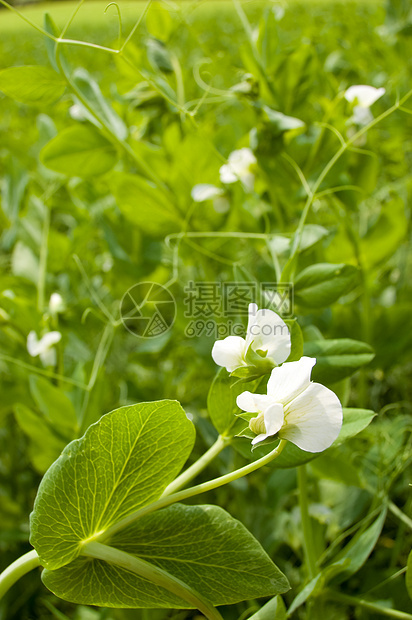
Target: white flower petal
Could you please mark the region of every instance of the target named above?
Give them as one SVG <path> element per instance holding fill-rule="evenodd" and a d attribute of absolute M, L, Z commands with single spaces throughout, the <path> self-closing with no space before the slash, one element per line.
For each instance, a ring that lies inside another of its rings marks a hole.
<path fill-rule="evenodd" d="M 56 364 L 57 358 L 56 351 L 54 348 L 50 348 L 40 352 L 39 356 L 41 361 L 44 366 L 55 366 Z"/>
<path fill-rule="evenodd" d="M 285 410 L 285 424 L 279 433 L 280 438 L 290 441 L 303 450 L 314 453 L 322 451 L 330 447 L 338 436 L 342 425 L 342 406 L 336 394 L 321 384 L 312 383 L 292 401 Z"/>
<path fill-rule="evenodd" d="M 361 126 L 365 126 L 369 124 L 374 118 L 368 107 L 363 107 L 359 105 L 355 105 L 353 109 L 353 114 L 350 120 L 354 123 Z"/>
<path fill-rule="evenodd" d="M 347 101 L 351 103 L 357 101 L 359 106 L 368 108 L 374 103 L 381 97 L 385 94 L 385 88 L 378 88 L 378 89 L 368 85 L 353 85 L 346 90 L 344 96 Z"/>
<path fill-rule="evenodd" d="M 40 353 L 44 352 L 51 348 L 52 346 L 60 341 L 62 336 L 60 332 L 56 331 L 52 331 L 45 334 L 41 339 L 38 344 L 39 344 Z"/>
<path fill-rule="evenodd" d="M 33 330 L 28 334 L 27 341 L 27 350 L 30 355 L 30 356 L 34 357 L 38 355 L 39 355 L 40 351 L 39 346 L 39 342 L 36 334 Z"/>
<path fill-rule="evenodd" d="M 269 437 L 274 435 L 280 431 L 284 422 L 284 413 L 283 406 L 278 403 L 274 403 L 265 411 L 264 416 L 264 420 L 265 424 L 266 432 L 258 435 L 252 440 L 252 446 L 260 442 Z"/>
<path fill-rule="evenodd" d="M 242 410 L 246 412 L 254 413 L 258 413 L 263 412 L 271 405 L 271 399 L 267 395 L 257 394 L 252 393 L 248 391 L 245 391 L 238 396 L 236 400 L 237 406 Z"/>
<path fill-rule="evenodd" d="M 62 296 L 58 293 L 54 292 L 51 296 L 49 302 L 49 308 L 50 312 L 54 314 L 57 313 L 62 312 L 64 309 L 64 302 Z"/>
<path fill-rule="evenodd" d="M 224 164 L 220 169 L 219 171 L 221 183 L 230 184 L 235 182 L 239 180 L 238 177 L 233 171 L 229 164 Z"/>
<path fill-rule="evenodd" d="M 283 320 L 274 312 L 268 309 L 264 309 L 257 311 L 252 323 L 249 312 L 249 321 L 246 339 L 246 351 L 252 343 L 253 351 L 261 350 L 267 352 L 266 357 L 272 360 L 277 364 L 281 364 L 289 357 L 291 349 L 291 342 L 289 330 Z"/>
<path fill-rule="evenodd" d="M 191 195 L 193 201 L 198 202 L 202 202 L 213 198 L 217 196 L 221 196 L 224 193 L 222 189 L 217 187 L 210 184 L 197 184 L 192 188 Z"/>
<path fill-rule="evenodd" d="M 252 191 L 254 187 L 255 175 L 248 171 L 243 173 L 241 177 L 241 181 L 245 189 L 251 192 Z"/>
<path fill-rule="evenodd" d="M 295 398 L 310 385 L 310 375 L 313 367 L 316 363 L 316 358 L 302 357 L 299 361 L 288 362 L 279 367 L 273 369 L 268 382 L 267 392 L 273 402 L 281 403 L 285 405 Z"/>
<path fill-rule="evenodd" d="M 253 189 L 255 176 L 250 169 L 251 166 L 256 164 L 257 162 L 256 158 L 250 148 L 245 147 L 234 151 L 229 155 L 228 162 L 220 168 L 220 178 L 223 183 L 233 183 L 237 181 L 241 181 L 245 188 L 251 191 Z"/>
<path fill-rule="evenodd" d="M 228 161 L 232 169 L 236 172 L 242 172 L 243 170 L 248 168 L 252 165 L 256 164 L 257 162 L 256 158 L 251 149 L 247 147 L 246 147 L 233 151 L 229 156 Z"/>
<path fill-rule="evenodd" d="M 230 372 L 234 371 L 238 367 L 247 365 L 244 359 L 245 351 L 245 346 L 246 344 L 244 339 L 238 336 L 229 336 L 223 340 L 217 340 L 214 344 L 212 351 L 212 357 L 216 364 L 224 367 Z"/>

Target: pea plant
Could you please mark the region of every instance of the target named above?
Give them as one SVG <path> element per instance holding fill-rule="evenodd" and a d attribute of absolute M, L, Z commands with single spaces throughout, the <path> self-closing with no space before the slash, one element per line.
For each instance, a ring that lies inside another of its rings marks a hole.
<path fill-rule="evenodd" d="M 409 474 L 411 461 L 408 351 L 411 345 L 409 179 L 410 140 L 403 138 L 410 119 L 410 75 L 397 62 L 410 51 L 403 3 L 390 3 L 369 34 L 380 65 L 372 71 L 373 53 L 363 67 L 351 48 L 336 50 L 336 36 L 349 36 L 342 22 L 320 43 L 315 25 L 304 17 L 293 40 L 293 12 L 274 2 L 203 4 L 146 2 L 129 21 L 120 2 L 103 7 L 112 29 L 103 42 L 89 42 L 88 27 L 76 31 L 76 22 L 89 5 L 81 0 L 63 24 L 46 12 L 42 24 L 0 0 L 43 45 L 33 53 L 38 64 L 22 62 L 12 54 L 0 73 L 1 108 L 7 123 L 0 159 L 3 172 L 0 247 L 6 274 L 0 278 L 0 369 L 4 399 L 0 419 L 5 421 L 0 469 L 16 472 L 3 490 L 0 517 L 11 537 L 0 579 L 0 618 L 28 617 L 159 620 L 204 617 L 213 620 L 412 618 L 411 533 Z M 11 595 L 27 583 L 38 589 L 38 567 L 44 588 L 32 608 L 13 604 Z M 322 27 L 323 12 L 313 8 L 317 29 Z M 338 8 L 350 21 L 352 8 Z"/>

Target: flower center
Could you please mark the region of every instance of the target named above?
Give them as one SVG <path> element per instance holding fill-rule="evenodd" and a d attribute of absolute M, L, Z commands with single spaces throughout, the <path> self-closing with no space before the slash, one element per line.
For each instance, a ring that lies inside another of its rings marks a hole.
<path fill-rule="evenodd" d="M 265 424 L 264 417 L 263 413 L 260 413 L 258 417 L 252 418 L 249 422 L 249 427 L 254 433 L 259 434 L 266 433 L 266 429 Z"/>

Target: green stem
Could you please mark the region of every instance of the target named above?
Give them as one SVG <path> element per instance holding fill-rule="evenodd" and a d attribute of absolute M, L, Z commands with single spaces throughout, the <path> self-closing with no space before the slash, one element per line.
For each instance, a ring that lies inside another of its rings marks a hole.
<path fill-rule="evenodd" d="M 35 568 L 41 566 L 39 558 L 36 551 L 32 550 L 19 558 L 4 570 L 0 575 L 0 599 L 4 596 L 9 589 L 24 575 Z"/>
<path fill-rule="evenodd" d="M 412 620 L 412 615 L 408 613 L 396 610 L 381 607 L 373 603 L 359 598 L 336 592 L 332 590 L 326 590 L 326 597 L 335 601 L 344 603 L 350 606 L 359 607 L 372 611 L 375 613 L 392 618 L 396 618 L 402 620 Z"/>
<path fill-rule="evenodd" d="M 388 506 L 389 510 L 396 516 L 410 529 L 412 529 L 412 520 L 402 511 L 391 501 L 388 504 Z"/>
<path fill-rule="evenodd" d="M 176 595 L 203 613 L 208 620 L 222 620 L 222 616 L 212 605 L 193 589 L 182 581 L 160 568 L 149 563 L 144 560 L 109 546 L 96 542 L 90 542 L 85 545 L 81 554 L 97 559 L 102 560 L 123 568 L 148 580 Z"/>
<path fill-rule="evenodd" d="M 202 471 L 207 467 L 207 466 L 231 441 L 231 437 L 222 437 L 220 434 L 215 443 L 194 463 L 171 483 L 166 488 L 162 495 L 164 497 L 172 494 L 179 490 L 198 475 Z"/>
<path fill-rule="evenodd" d="M 174 503 L 179 502 L 202 493 L 213 490 L 247 475 L 269 463 L 279 456 L 283 450 L 286 444 L 286 440 L 281 440 L 275 449 L 265 456 L 239 469 L 209 481 L 161 498 L 155 502 L 138 510 L 124 518 L 106 530 L 99 538 L 100 542 L 106 540 L 138 519 L 154 511 L 168 506 Z"/>
<path fill-rule="evenodd" d="M 301 517 L 303 537 L 303 546 L 306 564 L 308 572 L 309 578 L 311 580 L 315 577 L 318 571 L 316 557 L 313 545 L 313 535 L 310 521 L 308 495 L 307 492 L 307 475 L 306 466 L 303 465 L 297 468 L 298 485 L 299 493 L 299 502 Z"/>
<path fill-rule="evenodd" d="M 45 203 L 45 217 L 43 227 L 39 257 L 39 264 L 37 288 L 37 308 L 39 312 L 43 312 L 45 303 L 45 288 L 47 269 L 48 245 L 48 241 L 50 226 L 50 209 Z"/>

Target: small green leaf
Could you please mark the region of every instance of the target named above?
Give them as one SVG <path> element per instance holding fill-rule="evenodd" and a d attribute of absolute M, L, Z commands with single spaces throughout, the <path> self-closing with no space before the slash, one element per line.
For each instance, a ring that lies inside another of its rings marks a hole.
<path fill-rule="evenodd" d="M 40 556 L 43 566 L 53 569 L 59 568 L 74 559 L 81 551 L 83 543 L 143 506 L 156 500 L 178 473 L 189 455 L 194 443 L 194 428 L 177 401 L 163 400 L 120 408 L 106 415 L 88 429 L 84 437 L 69 444 L 58 459 L 50 468 L 41 482 L 31 517 L 31 542 Z"/>
<path fill-rule="evenodd" d="M 34 411 L 22 404 L 15 404 L 14 409 L 15 417 L 20 427 L 29 439 L 29 457 L 36 470 L 42 474 L 47 470 L 60 454 L 65 445 L 66 441 L 57 436 L 50 424 L 38 413 Z"/>
<path fill-rule="evenodd" d="M 167 73 L 171 73 L 173 69 L 169 53 L 166 47 L 163 42 L 155 38 L 149 38 L 146 43 L 147 53 L 148 59 L 153 69 Z"/>
<path fill-rule="evenodd" d="M 59 70 L 55 54 L 56 45 L 56 41 L 46 36 L 45 35 L 44 42 L 47 53 L 49 61 L 57 73 Z M 46 12 L 44 15 L 44 27 L 45 31 L 54 37 L 58 38 L 60 35 L 60 30 L 55 23 L 50 14 Z M 60 46 L 59 53 L 61 61 L 66 62 L 66 59 L 63 50 L 62 46 Z"/>
<path fill-rule="evenodd" d="M 411 551 L 408 556 L 407 566 L 406 579 L 406 587 L 409 595 L 412 600 L 412 551 Z"/>
<path fill-rule="evenodd" d="M 346 566 L 342 564 L 342 570 L 332 581 L 333 585 L 343 582 L 360 569 L 369 557 L 376 545 L 385 522 L 387 511 L 386 506 L 373 523 L 367 529 L 359 531 L 341 551 L 337 555 L 334 562 L 342 560 L 348 560 L 351 562 Z"/>
<path fill-rule="evenodd" d="M 169 233 L 177 231 L 181 229 L 183 223 L 180 217 L 176 212 L 173 205 L 165 198 L 163 193 L 146 180 L 141 177 L 124 173 L 117 173 L 113 175 L 112 189 L 116 199 L 119 208 L 127 220 L 136 225 L 144 232 L 152 236 L 159 236 L 163 237 Z"/>
<path fill-rule="evenodd" d="M 294 283 L 294 296 L 296 303 L 309 308 L 318 308 L 327 306 L 334 302 L 343 295 L 351 291 L 359 283 L 359 272 L 357 268 L 351 265 L 339 264 L 320 263 L 312 265 L 301 272 Z"/>
<path fill-rule="evenodd" d="M 245 390 L 244 383 L 230 376 L 224 368 L 221 368 L 215 377 L 212 383 L 208 394 L 207 401 L 208 412 L 213 424 L 218 432 L 222 434 L 230 428 L 236 420 L 235 414 L 240 411 L 236 404 L 236 397 Z"/>
<path fill-rule="evenodd" d="M 68 440 L 72 439 L 74 430 L 77 429 L 77 416 L 71 401 L 61 390 L 54 386 L 47 380 L 36 375 L 31 375 L 29 379 L 30 389 L 32 395 L 38 407 L 46 418 L 58 431 L 62 432 L 66 435 Z"/>
<path fill-rule="evenodd" d="M 291 339 L 291 351 L 289 356 L 286 362 L 297 361 L 302 357 L 303 353 L 303 338 L 302 331 L 296 319 L 291 319 L 287 320 L 284 320 L 289 330 Z"/>
<path fill-rule="evenodd" d="M 141 518 L 114 536 L 110 542 L 111 546 L 147 561 L 175 576 L 197 591 L 214 605 L 232 604 L 244 600 L 264 596 L 273 596 L 289 589 L 288 581 L 267 555 L 258 542 L 243 525 L 218 506 L 188 506 L 176 504 L 163 510 L 157 511 Z M 188 604 L 176 596 L 138 576 L 100 560 L 78 558 L 72 563 L 55 571 L 43 571 L 43 583 L 56 595 L 71 602 L 109 607 L 160 607 L 187 608 Z"/>
<path fill-rule="evenodd" d="M 248 620 L 286 620 L 286 609 L 282 598 L 278 595 L 269 601 L 257 612 L 248 618 Z"/>
<path fill-rule="evenodd" d="M 146 17 L 146 24 L 148 32 L 157 39 L 164 42 L 168 40 L 173 29 L 173 21 L 169 12 L 166 7 L 159 3 L 151 5 Z"/>
<path fill-rule="evenodd" d="M 330 384 L 341 380 L 351 375 L 357 370 L 363 366 L 371 362 L 374 357 L 373 349 L 367 344 L 363 342 L 350 339 L 329 339 L 308 341 L 304 345 L 304 354 L 308 356 L 316 358 L 317 362 L 312 371 L 312 380 Z"/>
<path fill-rule="evenodd" d="M 115 147 L 93 127 L 84 125 L 79 125 L 64 129 L 43 148 L 40 155 L 42 163 L 47 167 L 57 172 L 71 176 L 77 176 L 85 178 L 92 177 L 103 174 L 114 166 L 117 160 L 117 155 Z"/>
<path fill-rule="evenodd" d="M 60 78 L 56 72 L 45 66 L 28 65 L 24 66 L 9 67 L 0 71 L 0 90 L 17 101 L 27 104 L 43 106 L 54 102 L 60 98 L 63 94 L 66 86 L 64 81 Z"/>
<path fill-rule="evenodd" d="M 125 140 L 128 134 L 128 130 L 122 119 L 113 109 L 103 95 L 98 84 L 84 68 L 78 68 L 73 75 L 73 81 L 76 86 L 95 114 L 95 116 L 87 109 L 79 99 L 75 98 L 77 104 L 82 110 L 84 115 L 87 119 L 98 127 L 102 125 L 96 120 L 96 116 L 100 119 L 105 126 L 121 141 Z"/>

